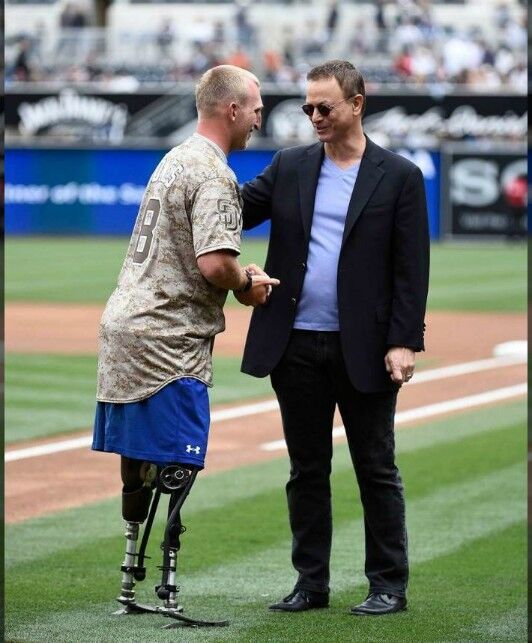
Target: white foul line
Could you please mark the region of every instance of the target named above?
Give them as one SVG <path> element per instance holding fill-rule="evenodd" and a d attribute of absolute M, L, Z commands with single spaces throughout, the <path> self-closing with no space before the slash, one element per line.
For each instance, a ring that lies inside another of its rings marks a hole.
<path fill-rule="evenodd" d="M 467 374 L 508 366 L 526 363 L 527 359 L 526 356 L 518 355 L 520 356 L 502 356 L 451 365 L 449 366 L 432 369 L 415 373 L 412 379 L 406 386 L 411 386 L 420 383 Z"/>
<path fill-rule="evenodd" d="M 8 451 L 5 454 L 4 461 L 8 462 L 81 448 L 91 447 L 92 441 L 92 435 L 86 436 L 60 441 L 51 442 L 38 445 L 31 447 Z M 211 423 L 273 411 L 278 409 L 278 404 L 276 400 L 269 400 L 263 402 L 218 410 L 211 413 Z"/>
<path fill-rule="evenodd" d="M 527 394 L 527 384 L 523 383 L 516 385 L 493 390 L 478 394 L 450 400 L 420 407 L 396 413 L 395 420 L 395 425 L 407 423 L 414 420 L 426 418 L 448 412 L 468 408 Z M 272 451 L 286 449 L 286 444 L 284 440 L 277 440 L 260 445 L 261 450 L 268 451 Z M 334 428 L 332 433 L 333 438 L 340 437 L 345 437 L 345 433 L 343 425 Z"/>
<path fill-rule="evenodd" d="M 87 447 L 92 444 L 92 436 L 85 436 L 77 438 L 42 444 L 37 446 L 14 450 L 5 452 L 4 460 L 7 462 L 55 453 L 74 449 Z"/>
<path fill-rule="evenodd" d="M 526 358 L 519 356 L 503 356 L 456 364 L 444 367 L 418 372 L 406 386 L 412 386 L 419 383 L 447 378 L 526 362 Z M 92 441 L 92 436 L 86 436 L 65 440 L 45 443 L 32 447 L 10 450 L 5 453 L 4 460 L 8 462 L 81 448 L 91 447 Z M 277 400 L 273 399 L 261 402 L 216 410 L 211 413 L 211 423 L 219 422 L 263 413 L 278 410 Z"/>

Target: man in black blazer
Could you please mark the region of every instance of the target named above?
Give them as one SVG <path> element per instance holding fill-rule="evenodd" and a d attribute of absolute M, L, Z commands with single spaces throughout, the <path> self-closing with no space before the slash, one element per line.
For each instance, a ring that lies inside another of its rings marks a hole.
<path fill-rule="evenodd" d="M 251 228 L 270 218 L 271 232 L 265 270 L 281 280 L 266 304 L 253 311 L 241 370 L 257 377 L 270 376 L 280 407 L 291 466 L 287 490 L 290 524 L 293 537 L 292 562 L 299 575 L 293 592 L 269 609 L 295 612 L 329 605 L 329 566 L 332 532 L 330 483 L 333 415 L 337 404 L 341 413 L 363 505 L 369 596 L 350 611 L 355 614 L 384 614 L 405 609 L 408 568 L 403 486 L 395 463 L 393 423 L 398 389 L 413 376 L 416 351 L 424 350 L 424 318 L 428 288 L 429 236 L 423 177 L 418 167 L 404 158 L 378 146 L 364 135 L 361 122 L 366 99 L 363 78 L 355 67 L 346 61 L 330 61 L 309 71 L 305 111 L 314 126 L 319 143 L 279 151 L 261 175 L 244 186 L 244 228 Z"/>

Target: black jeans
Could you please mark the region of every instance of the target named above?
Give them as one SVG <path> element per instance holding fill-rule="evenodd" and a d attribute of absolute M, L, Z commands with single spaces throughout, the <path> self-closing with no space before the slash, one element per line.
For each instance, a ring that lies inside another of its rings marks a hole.
<path fill-rule="evenodd" d="M 393 425 L 397 392 L 362 393 L 353 388 L 348 377 L 341 351 L 339 333 L 294 330 L 284 356 L 270 377 L 279 402 L 291 466 L 290 477 L 286 487 L 290 522 L 293 537 L 292 563 L 300 575 L 295 587 L 315 591 L 328 591 L 332 527 L 330 478 L 332 454 L 332 427 L 336 403 L 341 414 L 360 491 L 364 514 L 366 558 L 365 571 L 371 591 L 404 597 L 408 578 L 407 543 L 403 486 L 395 462 Z"/>

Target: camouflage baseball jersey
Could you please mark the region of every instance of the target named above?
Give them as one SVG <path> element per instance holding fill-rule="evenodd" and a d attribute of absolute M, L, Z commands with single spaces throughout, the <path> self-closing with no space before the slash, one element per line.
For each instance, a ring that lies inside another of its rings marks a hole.
<path fill-rule="evenodd" d="M 146 188 L 116 289 L 108 301 L 101 320 L 97 399 L 106 402 L 131 402 L 141 400 L 151 395 L 168 383 L 182 377 L 196 377 L 210 386 L 212 382 L 212 367 L 211 356 L 214 336 L 225 329 L 223 307 L 228 292 L 211 284 L 199 272 L 196 257 L 211 251 L 226 249 L 240 253 L 241 217 L 242 202 L 236 178 L 219 147 L 202 136 L 195 134 L 182 144 L 172 149 L 157 166 Z"/>

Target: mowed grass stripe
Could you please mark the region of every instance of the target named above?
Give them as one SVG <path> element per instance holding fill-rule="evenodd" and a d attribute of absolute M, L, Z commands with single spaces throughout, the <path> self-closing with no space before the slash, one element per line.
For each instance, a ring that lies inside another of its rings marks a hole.
<path fill-rule="evenodd" d="M 525 608 L 521 607 L 511 609 L 495 616 L 485 616 L 473 623 L 471 628 L 473 633 L 483 636 L 485 641 L 524 641 L 526 636 L 527 628 L 527 613 Z M 508 579 L 502 579 L 505 585 L 508 584 Z M 463 628 L 464 635 L 467 635 L 467 630 Z M 518 570 L 519 578 L 523 570 Z"/>
<path fill-rule="evenodd" d="M 492 456 L 501 467 L 525 457 L 525 440 L 526 404 L 524 399 L 492 408 L 468 412 L 398 431 L 396 435 L 396 448 L 409 499 L 414 492 L 410 478 L 434 481 L 436 485 L 447 480 L 453 481 L 470 470 L 461 463 L 456 470 L 447 466 L 445 458 L 450 451 L 458 459 L 469 456 L 467 449 L 470 445 L 478 447 L 469 457 L 477 457 L 473 471 L 490 471 L 494 465 Z M 94 539 L 112 537 L 122 530 L 122 523 L 119 513 L 119 498 L 73 509 L 7 527 L 6 552 L 5 560 L 6 568 L 26 561 L 34 561 L 64 548 L 82 546 Z M 239 468 L 236 473 L 231 471 L 199 478 L 186 504 L 186 515 L 192 519 L 194 515 L 218 511 L 221 505 L 236 505 L 248 510 L 242 503 L 258 504 L 262 498 L 274 494 L 273 506 L 278 501 L 284 506 L 284 486 L 288 473 L 288 460 L 284 457 L 261 464 Z M 333 463 L 334 471 L 335 507 L 337 497 L 354 498 L 353 477 L 349 453 L 345 444 L 336 444 Z M 58 522 L 69 535 L 68 543 L 56 538 Z M 491 433 L 500 434 L 491 450 L 484 451 L 484 445 L 491 442 Z M 505 434 L 507 430 L 512 432 L 514 448 L 507 448 Z M 39 532 L 39 544 L 35 544 L 35 532 Z M 500 438 L 504 438 L 504 448 L 499 448 Z M 353 508 L 359 512 L 358 504 L 352 501 Z M 118 469 L 118 456 L 108 455 L 114 458 Z M 417 452 L 425 453 L 424 457 L 416 457 Z M 212 430 L 223 430 L 222 424 Z M 352 518 L 350 505 L 347 518 Z M 434 468 L 434 458 L 440 465 Z M 432 459 L 427 457 L 426 453 L 432 453 Z"/>
<path fill-rule="evenodd" d="M 520 283 L 509 283 L 506 278 L 489 280 L 485 283 L 479 280 L 472 284 L 470 290 L 457 293 L 455 285 L 451 284 L 444 286 L 431 287 L 428 304 L 430 310 L 446 310 L 457 309 L 465 311 L 480 310 L 490 310 L 502 312 L 508 312 L 514 310 L 525 311 L 526 295 Z M 493 300 L 492 296 L 495 286 L 504 291 L 508 299 Z"/>
<path fill-rule="evenodd" d="M 95 405 L 97 360 L 95 356 L 79 355 L 55 355 L 7 353 L 6 358 L 6 425 L 5 438 L 7 443 L 34 438 L 42 438 L 70 431 L 85 430 L 92 425 Z M 255 398 L 274 396 L 268 378 L 251 378 L 240 373 L 241 358 L 214 356 L 214 387 L 208 391 L 212 404 L 235 403 Z M 434 362 L 421 359 L 418 364 L 419 369 L 435 366 Z"/>
<path fill-rule="evenodd" d="M 75 408 L 86 401 L 87 398 L 90 394 L 94 399 L 96 391 L 95 382 L 80 386 L 65 387 L 65 389 L 60 389 L 49 385 L 41 387 L 37 390 L 35 388 L 31 389 L 31 396 L 28 395 L 28 389 L 24 386 L 11 387 L 9 405 L 18 406 L 28 409 L 56 409 L 61 406 L 63 411 L 70 408 Z M 93 408 L 95 403 L 93 400 L 92 406 Z"/>
<path fill-rule="evenodd" d="M 526 295 L 527 253 L 525 244 L 512 245 L 504 244 L 432 244 L 431 249 L 431 274 L 428 305 L 429 310 L 496 311 L 526 311 Z"/>
<path fill-rule="evenodd" d="M 411 563 L 420 563 L 456 550 L 469 541 L 481 537 L 526 519 L 525 496 L 521 488 L 523 466 L 519 463 L 490 474 L 447 486 L 426 496 L 409 498 L 407 513 L 409 536 L 409 550 Z M 187 595 L 194 596 L 210 593 L 231 598 L 239 598 L 243 583 L 253 593 L 290 590 L 296 579 L 290 564 L 290 541 L 287 528 L 280 529 L 283 536 L 274 546 L 257 548 L 242 558 L 243 544 L 237 540 L 239 552 L 232 563 L 216 565 L 216 561 L 225 559 L 222 550 L 205 560 L 204 554 L 196 571 L 184 563 L 191 573 L 185 582 Z M 331 565 L 331 584 L 337 592 L 366 583 L 364 575 L 364 533 L 362 515 L 356 520 L 348 520 L 343 506 L 334 515 L 335 531 Z M 190 521 L 190 541 L 194 537 L 196 546 L 201 546 L 199 536 L 192 535 L 197 522 Z M 204 564 L 210 562 L 212 566 L 206 574 Z M 267 534 L 262 534 L 255 539 L 267 540 Z M 253 532 L 257 533 L 260 524 L 256 523 Z M 232 583 L 227 583 L 228 578 L 234 579 Z M 281 525 L 269 525 L 274 529 Z M 226 528 L 228 524 L 222 523 L 221 527 Z"/>
<path fill-rule="evenodd" d="M 476 425 L 470 434 L 449 442 L 450 419 L 426 427 L 434 443 L 429 444 L 421 426 L 399 433 L 400 463 L 407 491 L 412 568 L 411 612 L 381 624 L 382 639 L 367 634 L 367 625 L 356 625 L 346 611 L 347 606 L 364 595 L 365 581 L 362 575 L 362 518 L 345 445 L 336 448 L 333 490 L 336 529 L 332 565 L 333 606 L 326 617 L 310 613 L 295 623 L 266 612 L 263 606 L 289 588 L 294 579 L 289 560 L 290 541 L 281 479 L 287 474 L 285 460 L 205 478 L 198 483 L 183 514 L 189 530 L 184 536 L 180 563 L 183 600 L 190 613 L 224 616 L 229 611 L 234 621 L 229 630 L 179 632 L 180 640 L 272 640 L 352 640 L 356 628 L 356 640 L 382 641 L 481 640 L 478 630 L 464 638 L 462 613 L 471 605 L 476 628 L 480 619 L 522 606 L 526 592 L 522 570 L 526 554 L 522 529 L 500 531 L 514 523 L 525 524 L 525 405 L 521 402 L 489 410 L 498 416 L 498 424 L 486 411 L 461 415 L 463 426 Z M 107 641 L 174 640 L 177 633 L 157 629 L 162 619 L 141 616 L 132 621 L 111 616 L 120 575 L 118 568 L 124 552 L 118 502 L 114 501 L 8 528 L 7 562 L 15 552 L 19 562 L 8 569 L 8 634 L 17 640 Z M 162 527 L 160 518 L 152 535 L 148 581 L 139 586 L 139 599 L 152 601 Z M 71 546 L 86 527 L 95 537 L 86 538 Z M 227 490 L 240 486 L 236 499 L 227 501 Z M 501 560 L 505 560 L 506 585 L 501 585 Z M 77 535 L 68 529 L 76 512 Z M 55 527 L 55 552 L 49 545 Z M 479 598 L 480 591 L 487 592 L 488 603 Z M 273 488 L 260 491 L 260 480 Z M 479 429 L 482 422 L 492 426 L 488 431 Z M 452 573 L 461 570 L 460 584 Z M 102 526 L 100 538 L 94 522 Z M 426 608 L 427 601 L 440 612 Z M 416 629 L 420 618 L 426 627 Z M 437 564 L 443 555 L 444 566 Z M 194 509 L 196 490 L 198 506 Z"/>
<path fill-rule="evenodd" d="M 526 641 L 526 582 L 521 564 L 526 542 L 525 526 L 516 525 L 481 539 L 471 541 L 455 552 L 413 566 L 409 597 L 409 611 L 382 619 L 355 618 L 348 614 L 348 608 L 365 595 L 361 587 L 333 593 L 330 608 L 296 615 L 272 614 L 265 608 L 272 597 L 247 592 L 247 582 L 241 586 L 241 597 L 237 600 L 220 599 L 212 594 L 189 599 L 183 594 L 188 614 L 230 617 L 229 628 L 164 630 L 165 619 L 154 616 L 117 617 L 110 614 L 118 604 L 111 601 L 99 603 L 87 601 L 80 607 L 70 604 L 68 608 L 47 614 L 36 621 L 25 615 L 19 629 L 8 627 L 8 633 L 21 631 L 20 641 L 41 641 L 50 639 L 68 642 L 133 642 L 155 640 L 161 643 L 178 640 L 188 643 L 199 643 L 204 641 L 275 642 L 293 641 L 300 643 L 331 641 L 338 643 L 357 641 L 364 643 L 442 643 L 446 641 Z M 502 630 L 497 630 L 502 636 L 493 636 L 493 628 L 507 620 L 510 614 L 513 620 Z M 519 555 L 506 558 L 501 551 Z"/>
<path fill-rule="evenodd" d="M 462 592 L 449 596 L 451 607 L 459 606 L 459 619 L 449 619 L 449 611 L 445 611 L 447 619 L 433 621 L 429 630 L 425 628 L 415 638 L 406 624 L 395 623 L 396 639 L 366 638 L 367 630 L 360 632 L 364 640 L 440 640 L 429 636 L 430 630 L 440 631 L 443 624 L 447 635 L 460 634 L 454 640 L 464 640 L 464 602 L 462 594 L 470 593 L 465 602 L 470 607 L 473 594 L 476 618 L 508 606 L 508 597 L 512 607 L 517 603 L 524 606 L 525 587 L 523 569 L 520 575 L 510 576 L 505 580 L 513 585 L 510 593 L 499 581 L 496 601 L 487 613 L 479 599 L 480 589 L 493 598 L 493 586 L 479 585 L 478 565 L 483 564 L 483 572 L 493 574 L 494 562 L 479 555 L 479 546 L 497 541 L 504 528 L 517 522 L 524 526 L 524 494 L 518 494 L 523 467 L 517 465 L 477 479 L 480 492 L 471 494 L 464 485 L 450 485 L 446 492 L 447 502 L 442 502 L 443 490 L 410 504 L 410 529 L 415 531 L 417 540 L 411 541 L 412 585 L 417 592 L 421 608 L 426 607 L 425 593 L 430 602 L 434 602 L 433 594 L 438 593 L 437 607 L 442 610 L 442 584 L 448 589 L 447 566 L 438 574 L 424 574 L 423 563 L 433 567 L 440 557 L 452 558 L 455 553 L 470 548 L 468 555 L 461 554 Z M 228 630 L 218 630 L 215 640 L 260 640 L 285 640 L 275 638 L 275 630 L 285 631 L 286 623 L 266 614 L 263 607 L 293 582 L 288 560 L 288 540 L 283 547 L 267 548 L 232 565 L 223 565 L 190 575 L 184 568 L 183 599 L 196 608 L 215 610 L 218 615 L 241 608 L 238 622 Z M 7 613 L 8 633 L 13 627 L 13 635 L 39 633 L 57 636 L 74 619 L 79 623 L 80 613 L 69 614 L 74 600 L 85 600 L 86 608 L 82 621 L 91 627 L 91 638 L 63 638 L 59 640 L 107 640 L 108 628 L 113 628 L 115 640 L 132 640 L 128 624 L 109 615 L 113 605 L 102 597 L 106 587 L 112 586 L 108 572 L 96 564 L 91 585 L 84 586 L 86 578 L 71 577 L 67 580 L 69 601 L 60 598 L 51 605 L 44 597 L 54 592 L 53 578 L 47 578 L 32 608 L 17 614 L 18 626 L 14 626 L 9 608 Z M 362 520 L 357 524 L 346 524 L 336 531 L 332 563 L 333 611 L 344 613 L 348 605 L 362 598 L 366 582 L 359 570 L 362 563 Z M 80 552 L 70 552 L 63 556 L 52 556 L 49 561 L 50 569 L 67 571 L 80 560 Z M 522 539 L 511 547 L 507 545 L 496 551 L 498 558 L 503 553 L 513 562 L 524 564 L 526 543 Z M 21 607 L 29 589 L 28 570 L 19 569 L 21 581 L 15 587 Z M 338 627 L 338 632 L 332 640 L 344 640 L 355 624 L 327 621 L 319 627 Z M 143 630 L 151 626 L 149 617 L 135 622 L 135 640 L 144 640 Z M 432 501 L 436 501 L 441 522 L 427 521 L 426 517 Z M 491 522 L 475 520 L 489 505 Z M 142 587 L 139 592 L 139 600 L 150 600 L 151 592 Z M 100 564 L 104 564 L 111 547 L 103 547 Z M 316 624 L 314 616 L 311 623 L 304 621 L 314 637 Z M 438 536 L 438 546 L 431 548 L 435 532 Z M 479 627 L 477 622 L 473 631 L 473 641 Z M 189 640 L 204 640 L 195 634 Z M 409 614 L 400 616 L 403 621 L 411 618 Z M 462 494 L 461 511 L 456 511 Z M 267 631 L 272 638 L 262 639 Z M 56 617 L 60 612 L 63 626 Z M 300 632 L 299 621 L 294 633 Z M 415 591 L 409 598 L 415 602 Z M 504 574 L 510 573 L 505 563 Z M 419 552 L 417 543 L 424 543 Z"/>
<path fill-rule="evenodd" d="M 62 405 L 61 409 L 53 407 L 40 406 L 36 409 L 24 404 L 19 408 L 14 408 L 12 404 L 6 405 L 5 414 L 5 421 L 6 425 L 5 438 L 6 444 L 21 440 L 36 438 L 46 435 L 52 435 L 74 431 L 85 430 L 93 424 L 94 404 L 90 411 L 90 405 L 85 402 L 81 407 L 71 408 L 67 405 Z M 11 429 L 16 426 L 21 428 L 14 433 Z"/>
<path fill-rule="evenodd" d="M 37 238 L 24 239 L 8 238 L 5 245 L 6 302 L 11 299 L 50 301 L 103 301 L 114 288 L 120 267 L 126 252 L 128 241 L 125 237 L 121 238 L 86 237 L 82 238 Z"/>
<path fill-rule="evenodd" d="M 104 303 L 115 287 L 129 241 L 126 237 L 117 238 L 95 237 L 64 238 L 50 237 L 18 238 L 8 237 L 5 244 L 6 301 L 87 302 Z M 263 265 L 266 252 L 266 245 L 264 241 L 244 241 L 240 258 L 243 265 L 253 262 Z M 229 305 L 240 305 L 230 296 Z"/>
<path fill-rule="evenodd" d="M 494 503 L 495 511 L 505 510 L 516 520 L 521 517 L 515 506 L 524 496 L 524 486 L 519 478 L 524 466 L 522 455 L 522 427 L 517 426 L 463 439 L 457 442 L 429 447 L 404 453 L 401 458 L 401 465 L 407 488 L 409 522 L 418 510 L 422 516 L 420 522 L 424 523 L 433 506 L 438 506 L 438 515 L 443 521 L 445 504 L 455 509 L 455 503 L 463 500 L 464 520 L 472 513 L 468 503 L 480 503 L 484 494 L 487 500 Z M 275 489 L 226 503 L 221 486 L 217 493 L 217 506 L 185 514 L 185 520 L 191 529 L 186 537 L 189 556 L 183 563 L 185 573 L 199 573 L 206 568 L 218 566 L 220 561 L 225 561 L 225 566 L 242 566 L 245 558 L 251 566 L 257 558 L 285 561 L 278 568 L 285 568 L 288 555 L 288 529 L 284 508 L 284 493 L 281 484 Z M 80 561 L 88 557 L 93 546 L 98 546 L 103 557 L 105 551 L 112 550 L 120 557 L 121 539 L 116 532 L 111 536 L 101 537 L 94 542 L 83 542 L 69 551 L 59 548 L 52 554 L 39 528 L 39 539 L 31 541 L 31 532 L 26 529 L 26 542 L 18 537 L 15 543 L 12 538 L 24 530 L 8 527 L 6 561 L 17 577 L 26 577 L 35 566 L 36 558 L 78 557 Z M 346 466 L 333 474 L 334 504 L 336 532 L 341 534 L 343 529 L 351 533 L 355 521 L 359 520 L 359 530 L 362 529 L 360 504 L 355 501 L 357 494 L 351 469 Z M 513 484 L 521 483 L 521 492 L 509 494 L 510 500 L 506 498 L 507 491 L 506 478 Z M 65 525 L 58 515 L 55 522 L 55 538 Z M 121 530 L 117 503 L 114 503 L 114 524 Z M 13 566 L 11 554 L 16 551 L 20 562 Z M 161 534 L 154 533 L 154 555 L 158 554 L 155 546 Z M 157 525 L 160 532 L 163 520 L 161 511 Z M 463 466 L 464 453 L 468 455 L 468 466 Z M 108 518 L 102 511 L 100 520 L 104 524 Z M 460 531 L 455 523 L 448 528 Z M 426 476 L 428 471 L 434 471 L 433 477 Z M 498 493 L 503 500 L 497 506 Z M 237 472 L 233 478 L 233 483 L 239 479 Z M 273 563 L 266 573 L 273 573 Z M 500 515 L 495 522 L 502 525 Z M 112 512 L 113 508 L 110 503 L 107 508 Z M 507 464 L 517 460 L 519 464 Z M 24 556 L 20 553 L 23 545 Z"/>
<path fill-rule="evenodd" d="M 6 358 L 5 442 L 9 444 L 19 440 L 45 437 L 80 429 L 86 430 L 92 425 L 95 407 L 97 361 L 96 356 L 27 354 L 7 353 Z M 227 403 L 271 395 L 269 379 L 252 378 L 240 373 L 240 357 L 219 357 L 214 356 L 214 386 L 209 392 L 212 404 Z"/>
<path fill-rule="evenodd" d="M 24 239 L 7 237 L 5 247 L 6 301 L 94 302 L 103 303 L 114 288 L 128 242 L 126 238 L 113 239 L 99 238 L 34 238 Z M 432 309 L 526 311 L 526 246 L 522 244 L 463 244 L 437 243 L 431 247 L 431 288 L 428 305 Z M 253 262 L 263 266 L 267 247 L 266 241 L 243 239 L 241 259 L 242 264 Z M 231 295 L 227 305 L 238 305 Z M 485 292 L 481 297 L 480 288 Z"/>

